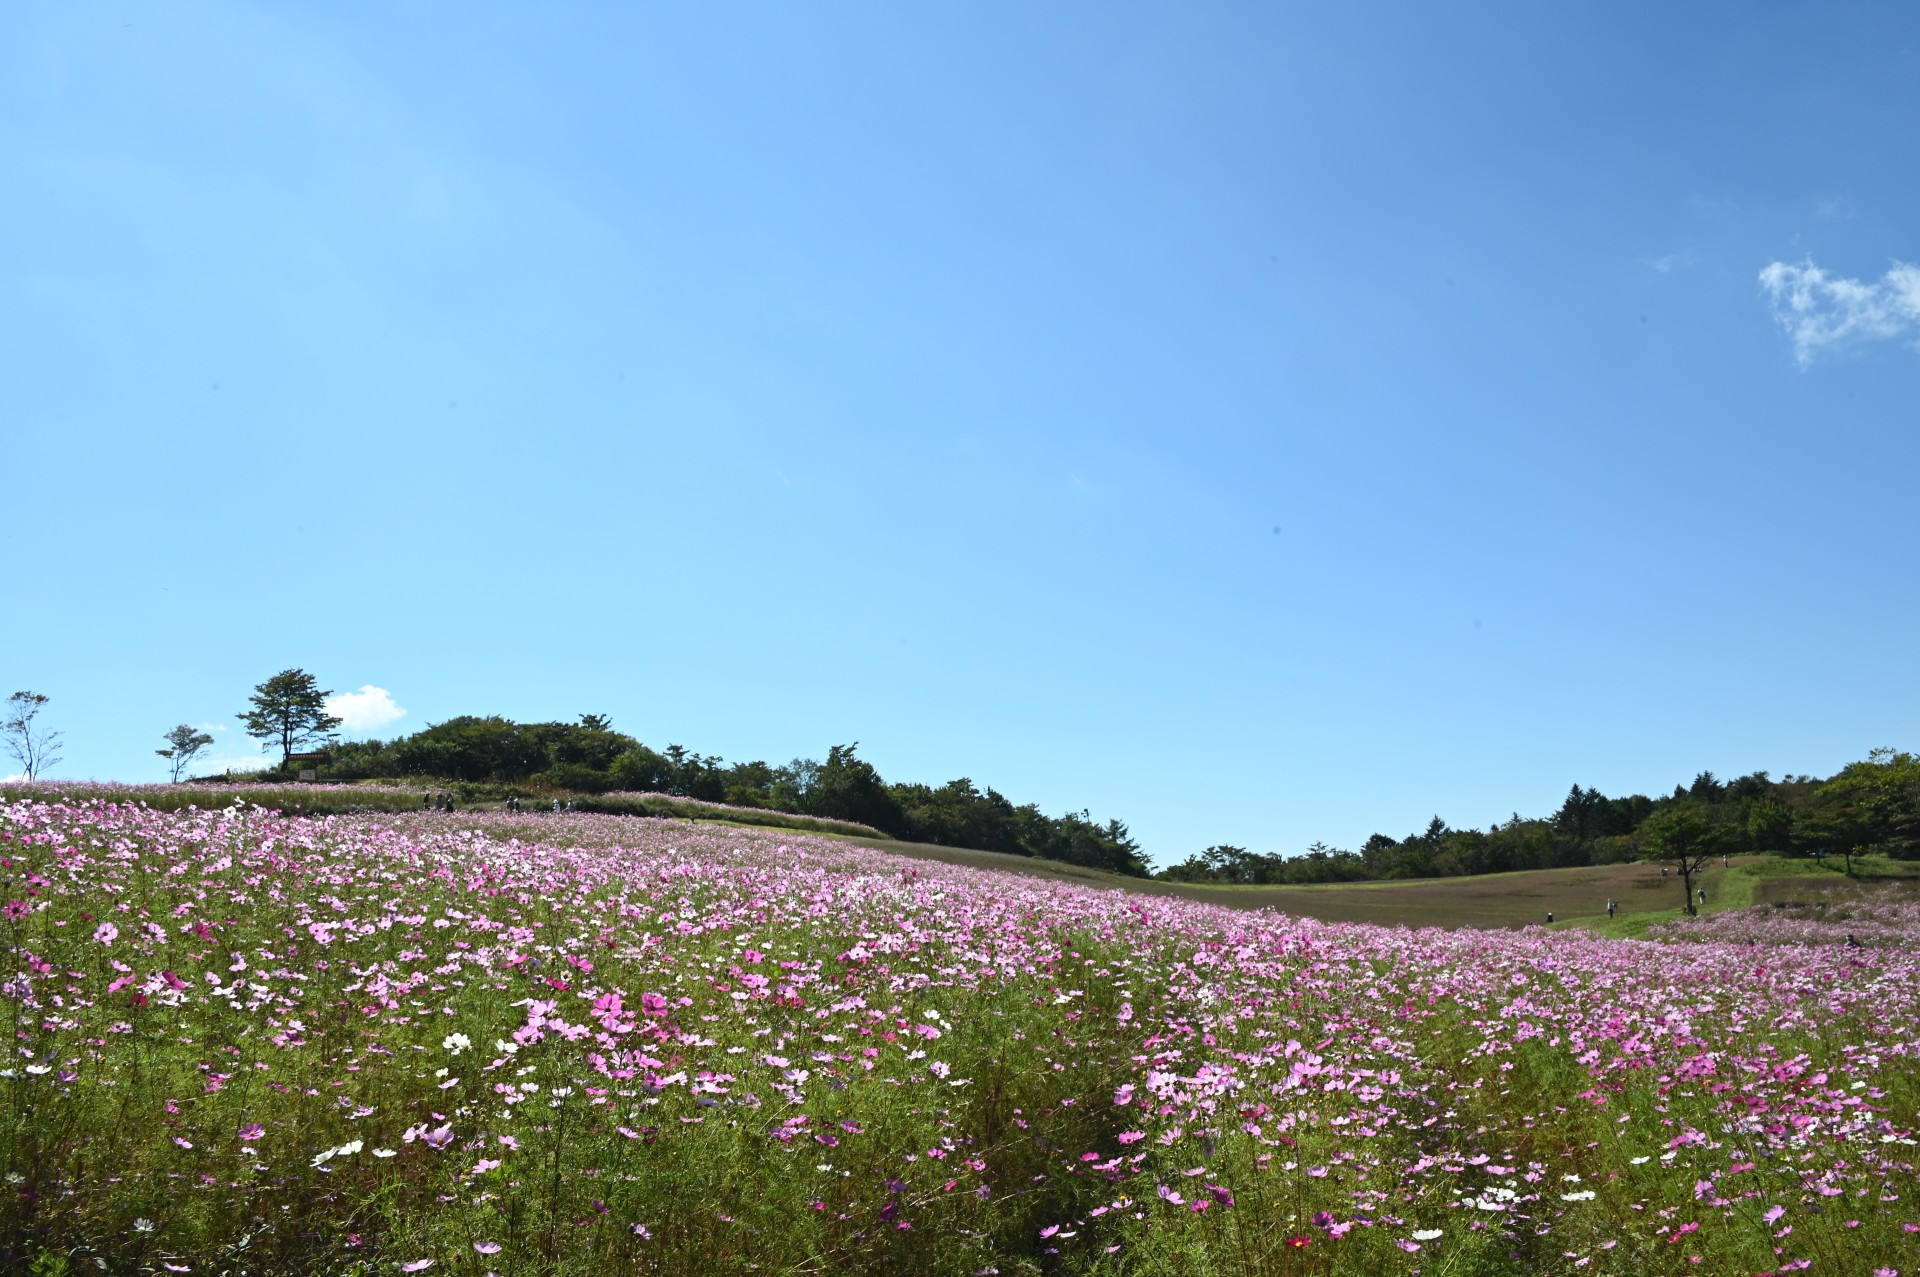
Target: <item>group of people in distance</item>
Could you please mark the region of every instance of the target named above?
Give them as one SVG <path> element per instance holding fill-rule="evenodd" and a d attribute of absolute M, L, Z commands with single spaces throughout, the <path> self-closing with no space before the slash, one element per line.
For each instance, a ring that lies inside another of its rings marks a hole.
<path fill-rule="evenodd" d="M 450 793 L 440 793 L 428 792 L 423 795 L 423 809 L 451 813 L 457 810 L 454 796 Z M 577 802 L 554 799 L 550 808 L 554 813 L 578 812 Z M 511 813 L 520 813 L 526 810 L 522 800 L 518 795 L 508 796 L 504 803 L 504 810 Z"/>

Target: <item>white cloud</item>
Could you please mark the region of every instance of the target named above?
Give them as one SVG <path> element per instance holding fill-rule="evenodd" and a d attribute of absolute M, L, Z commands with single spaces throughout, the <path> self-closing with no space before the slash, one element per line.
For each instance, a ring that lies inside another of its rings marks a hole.
<path fill-rule="evenodd" d="M 1641 258 L 1642 264 L 1659 273 L 1668 273 L 1676 269 L 1683 269 L 1695 264 L 1695 259 L 1690 255 L 1683 253 L 1670 253 L 1657 258 Z"/>
<path fill-rule="evenodd" d="M 1760 272 L 1759 279 L 1777 321 L 1793 341 L 1796 359 L 1804 368 L 1823 350 L 1863 341 L 1895 339 L 1920 333 L 1920 266 L 1896 261 L 1880 280 L 1871 282 L 1832 276 L 1808 260 L 1801 266 L 1775 261 Z"/>
<path fill-rule="evenodd" d="M 345 728 L 350 731 L 372 731 L 395 721 L 404 716 L 407 711 L 395 703 L 390 693 L 385 689 L 369 684 L 361 687 L 358 691 L 329 697 L 326 703 L 326 712 L 341 719 Z"/>

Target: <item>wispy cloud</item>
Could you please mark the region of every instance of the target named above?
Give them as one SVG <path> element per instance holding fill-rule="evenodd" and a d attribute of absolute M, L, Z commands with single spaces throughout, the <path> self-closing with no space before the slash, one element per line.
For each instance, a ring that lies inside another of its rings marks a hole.
<path fill-rule="evenodd" d="M 1808 260 L 1798 265 L 1775 261 L 1761 271 L 1758 279 L 1777 321 L 1793 342 L 1796 360 L 1804 367 L 1824 351 L 1866 341 L 1897 339 L 1920 333 L 1920 266 L 1897 261 L 1878 282 L 1832 276 Z"/>
<path fill-rule="evenodd" d="M 1856 214 L 1856 206 L 1852 200 L 1844 196 L 1834 196 L 1820 199 L 1816 203 L 1816 215 L 1823 220 L 1852 220 Z"/>
<path fill-rule="evenodd" d="M 1694 265 L 1696 259 L 1686 253 L 1670 253 L 1657 258 L 1641 258 L 1641 263 L 1651 269 L 1662 274 Z"/>
<path fill-rule="evenodd" d="M 326 702 L 327 713 L 341 718 L 344 727 L 350 731 L 372 731 L 391 723 L 404 716 L 407 711 L 395 703 L 390 693 L 385 689 L 369 684 L 361 687 L 358 691 L 331 696 Z"/>

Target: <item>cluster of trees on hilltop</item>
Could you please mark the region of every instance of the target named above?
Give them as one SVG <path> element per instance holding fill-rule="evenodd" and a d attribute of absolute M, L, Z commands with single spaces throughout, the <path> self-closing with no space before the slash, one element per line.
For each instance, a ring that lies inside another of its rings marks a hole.
<path fill-rule="evenodd" d="M 1016 805 L 990 787 L 983 791 L 965 777 L 940 786 L 887 782 L 857 752 L 857 744 L 832 746 L 825 760 L 797 759 L 781 766 L 758 761 L 731 764 L 672 744 L 659 752 L 613 728 L 607 717 L 588 713 L 575 722 L 519 723 L 497 716 L 455 718 L 393 741 L 357 741 L 335 744 L 327 770 L 328 779 L 428 777 L 586 792 L 646 791 L 866 824 L 903 839 L 1050 859 L 1137 876 L 1149 873 L 1139 847 L 1122 821 L 1097 822 L 1085 811 L 1049 817 L 1032 804 Z"/>
<path fill-rule="evenodd" d="M 1614 798 L 1576 784 L 1557 812 L 1540 818 L 1513 817 L 1486 830 L 1453 828 L 1436 815 L 1426 828 L 1398 839 L 1376 832 L 1356 852 L 1315 844 L 1300 856 L 1265 855 L 1230 845 L 1213 846 L 1157 875 L 1173 881 L 1270 884 L 1315 883 L 1449 876 L 1612 863 L 1641 858 L 1658 847 L 1658 830 L 1683 814 L 1703 826 L 1716 845 L 1727 850 L 1804 854 L 1823 851 L 1851 860 L 1856 855 L 1872 853 L 1920 860 L 1920 755 L 1879 749 L 1827 780 L 1791 775 L 1775 781 L 1764 770 L 1726 782 L 1705 771 L 1661 799 L 1638 795 Z"/>

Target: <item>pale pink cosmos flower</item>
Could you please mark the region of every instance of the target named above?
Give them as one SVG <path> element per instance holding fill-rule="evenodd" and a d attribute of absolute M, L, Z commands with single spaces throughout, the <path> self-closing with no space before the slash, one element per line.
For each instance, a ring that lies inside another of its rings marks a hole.
<path fill-rule="evenodd" d="M 241 1126 L 238 1131 L 238 1138 L 244 1141 L 250 1141 L 259 1139 L 264 1135 L 265 1127 L 258 1123 L 248 1123 Z"/>
<path fill-rule="evenodd" d="M 503 1248 L 497 1243 L 488 1241 L 474 1243 L 473 1248 L 479 1253 L 485 1255 L 491 1255 L 499 1252 Z"/>

